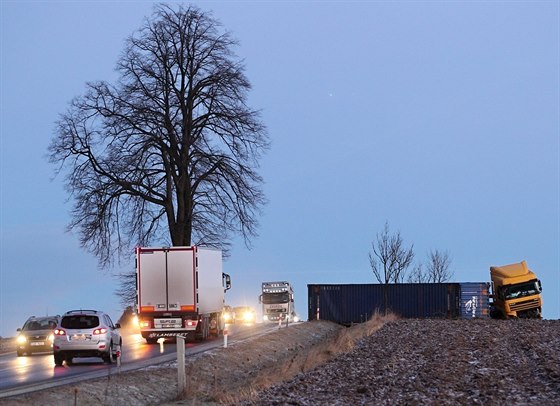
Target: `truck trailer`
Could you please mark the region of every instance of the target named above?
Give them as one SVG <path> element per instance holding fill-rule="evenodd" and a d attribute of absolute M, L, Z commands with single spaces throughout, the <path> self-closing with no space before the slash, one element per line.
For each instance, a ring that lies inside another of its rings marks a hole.
<path fill-rule="evenodd" d="M 502 266 L 494 266 L 490 267 L 492 290 L 491 298 L 493 300 L 490 306 L 490 317 L 495 318 L 542 318 L 542 299 L 541 295 L 542 289 L 541 283 L 536 274 L 529 269 L 525 260 L 521 262 Z"/>
<path fill-rule="evenodd" d="M 137 311 L 141 335 L 149 343 L 154 343 L 161 338 L 170 339 L 180 335 L 185 337 L 187 341 L 204 340 L 213 335 L 223 334 L 224 324 L 222 316 L 225 291 L 231 287 L 230 277 L 222 272 L 222 252 L 218 250 L 196 246 L 186 247 L 136 247 Z"/>
<path fill-rule="evenodd" d="M 376 313 L 384 314 L 387 310 L 403 318 L 469 318 L 488 317 L 489 282 L 469 282 L 467 283 L 413 283 L 391 284 L 308 284 L 308 320 L 326 320 L 347 326 L 368 321 Z"/>
<path fill-rule="evenodd" d="M 294 293 L 292 285 L 286 281 L 278 281 L 274 282 L 262 282 L 262 292 L 259 297 L 259 301 L 262 305 L 263 322 L 276 322 L 281 321 L 294 322 L 299 321 L 295 311 L 294 300 Z"/>

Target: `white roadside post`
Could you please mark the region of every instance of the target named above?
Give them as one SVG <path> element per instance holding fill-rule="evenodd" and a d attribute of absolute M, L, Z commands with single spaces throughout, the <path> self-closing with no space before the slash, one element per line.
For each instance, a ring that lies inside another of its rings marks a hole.
<path fill-rule="evenodd" d="M 228 327 L 226 323 L 224 330 L 223 329 L 224 343 L 223 348 L 227 348 L 228 334 Z"/>
<path fill-rule="evenodd" d="M 121 362 L 121 346 L 119 345 L 117 345 L 116 357 L 117 359 L 117 367 L 119 368 L 119 372 L 120 372 Z"/>
<path fill-rule="evenodd" d="M 185 364 L 185 337 L 179 335 L 176 337 L 177 353 L 177 357 L 178 379 L 178 394 L 179 398 L 184 392 L 186 383 Z"/>

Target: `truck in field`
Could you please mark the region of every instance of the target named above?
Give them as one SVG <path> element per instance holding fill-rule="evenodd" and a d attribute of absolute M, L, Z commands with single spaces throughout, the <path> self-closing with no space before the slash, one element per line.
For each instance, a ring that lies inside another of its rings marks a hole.
<path fill-rule="evenodd" d="M 262 292 L 259 297 L 259 301 L 262 305 L 263 322 L 276 322 L 280 321 L 294 322 L 299 321 L 295 311 L 294 300 L 294 293 L 292 285 L 286 281 L 279 281 L 275 282 L 262 282 Z"/>
<path fill-rule="evenodd" d="M 494 266 L 490 267 L 492 292 L 491 297 L 493 301 L 490 305 L 490 316 L 493 318 L 542 318 L 542 299 L 541 295 L 542 289 L 541 283 L 536 274 L 529 269 L 526 261 L 502 266 Z"/>
<path fill-rule="evenodd" d="M 230 277 L 222 272 L 222 251 L 203 247 L 190 246 L 188 247 L 136 247 L 137 311 L 141 335 L 149 343 L 154 343 L 160 338 L 174 338 L 179 335 L 185 337 L 187 341 L 204 340 L 213 335 L 223 334 L 224 322 L 222 317 L 225 291 L 231 287 Z"/>

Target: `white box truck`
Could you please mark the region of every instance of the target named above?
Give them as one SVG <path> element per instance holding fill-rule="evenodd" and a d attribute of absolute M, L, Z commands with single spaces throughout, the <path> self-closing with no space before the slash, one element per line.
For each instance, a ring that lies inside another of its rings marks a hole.
<path fill-rule="evenodd" d="M 220 250 L 194 246 L 187 247 L 136 247 L 137 309 L 142 337 L 149 343 L 154 343 L 160 338 L 174 338 L 179 335 L 184 336 L 187 341 L 204 340 L 213 335 L 217 336 L 223 333 L 222 315 L 225 291 L 231 287 L 230 277 L 222 272 L 222 254 Z"/>

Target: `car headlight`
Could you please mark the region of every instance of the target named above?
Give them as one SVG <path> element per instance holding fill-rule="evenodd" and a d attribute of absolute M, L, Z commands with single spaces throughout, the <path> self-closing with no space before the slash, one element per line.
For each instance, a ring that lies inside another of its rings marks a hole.
<path fill-rule="evenodd" d="M 268 321 L 268 316 L 266 315 L 264 315 L 263 318 L 264 321 Z"/>
<path fill-rule="evenodd" d="M 16 340 L 17 344 L 25 344 L 27 342 L 27 338 L 23 335 L 19 335 Z"/>
<path fill-rule="evenodd" d="M 48 337 L 48 341 L 50 341 L 52 343 L 54 340 L 54 334 L 50 334 Z"/>
<path fill-rule="evenodd" d="M 298 316 L 294 316 L 293 321 L 295 322 L 299 322 L 299 317 Z"/>
<path fill-rule="evenodd" d="M 245 312 L 243 316 L 244 320 L 248 322 L 253 320 L 254 317 L 252 312 L 248 311 L 246 312 Z"/>
<path fill-rule="evenodd" d="M 231 314 L 229 313 L 224 313 L 223 316 L 224 321 L 226 321 L 226 322 L 231 320 Z"/>

